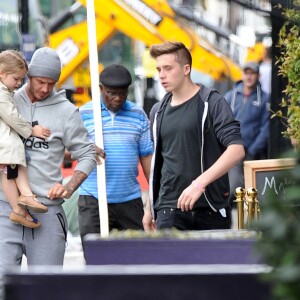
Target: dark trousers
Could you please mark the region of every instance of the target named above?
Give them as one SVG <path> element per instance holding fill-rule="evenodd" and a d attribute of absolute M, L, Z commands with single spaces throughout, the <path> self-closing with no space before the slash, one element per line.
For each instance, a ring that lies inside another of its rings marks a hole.
<path fill-rule="evenodd" d="M 141 197 L 133 200 L 126 202 L 114 204 L 108 204 L 109 231 L 110 230 L 114 229 L 121 230 L 131 229 L 136 230 L 143 230 L 142 218 L 144 214 L 143 203 Z M 79 229 L 81 238 L 83 238 L 86 234 L 91 233 L 100 233 L 100 224 L 99 213 L 98 200 L 91 196 L 86 196 L 80 195 L 78 201 L 78 215 Z"/>
<path fill-rule="evenodd" d="M 183 212 L 181 210 L 172 208 L 162 209 L 157 212 L 157 229 L 175 228 L 179 230 L 208 230 L 227 229 L 231 229 L 231 211 L 230 207 L 226 207 L 226 217 L 222 216 L 219 211 L 215 212 L 209 208 L 198 208 L 191 211 L 187 211 Z"/>

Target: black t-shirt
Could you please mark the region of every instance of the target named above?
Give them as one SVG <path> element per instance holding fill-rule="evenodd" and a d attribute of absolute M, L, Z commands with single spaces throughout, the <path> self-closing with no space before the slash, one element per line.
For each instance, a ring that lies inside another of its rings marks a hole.
<path fill-rule="evenodd" d="M 182 104 L 175 106 L 168 105 L 164 113 L 161 126 L 160 136 L 162 148 L 161 152 L 163 159 L 163 163 L 161 171 L 161 179 L 159 196 L 155 204 L 155 209 L 159 209 L 167 207 L 171 207 L 176 208 L 178 199 L 184 189 L 190 185 L 192 181 L 200 175 L 201 171 L 201 167 L 200 158 L 201 160 L 198 127 L 199 122 L 197 113 L 198 109 L 199 94 L 197 93 L 194 97 Z"/>

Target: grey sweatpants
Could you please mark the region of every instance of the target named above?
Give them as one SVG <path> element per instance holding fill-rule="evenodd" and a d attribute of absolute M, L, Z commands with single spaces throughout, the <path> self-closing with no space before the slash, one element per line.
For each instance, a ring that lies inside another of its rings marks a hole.
<path fill-rule="evenodd" d="M 65 252 L 67 228 L 67 221 L 63 209 L 61 205 L 54 205 L 48 206 L 48 213 L 37 213 L 29 212 L 42 223 L 41 227 L 34 229 L 26 228 L 21 225 L 12 223 L 8 217 L 12 210 L 11 206 L 8 202 L 0 200 L 0 263 L 3 267 L 13 265 L 20 265 L 22 261 L 22 255 L 25 254 L 27 258 L 28 265 L 63 265 L 64 256 Z M 42 201 L 44 199 L 38 198 Z"/>

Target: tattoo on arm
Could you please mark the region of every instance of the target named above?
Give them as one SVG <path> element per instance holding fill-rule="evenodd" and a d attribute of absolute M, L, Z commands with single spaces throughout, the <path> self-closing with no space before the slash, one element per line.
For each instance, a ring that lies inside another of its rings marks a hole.
<path fill-rule="evenodd" d="M 64 187 L 67 192 L 71 195 L 76 191 L 81 184 L 87 177 L 87 175 L 86 174 L 82 172 L 77 170 L 77 172 L 76 170 L 71 178 Z"/>

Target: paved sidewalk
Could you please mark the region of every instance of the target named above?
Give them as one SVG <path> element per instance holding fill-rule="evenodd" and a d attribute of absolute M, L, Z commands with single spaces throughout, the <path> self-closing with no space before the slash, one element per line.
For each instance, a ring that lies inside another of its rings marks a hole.
<path fill-rule="evenodd" d="M 68 234 L 68 244 L 66 250 L 64 262 L 64 266 L 67 267 L 85 266 L 85 262 L 82 249 L 81 240 L 79 236 L 75 236 L 75 237 L 70 234 Z"/>

